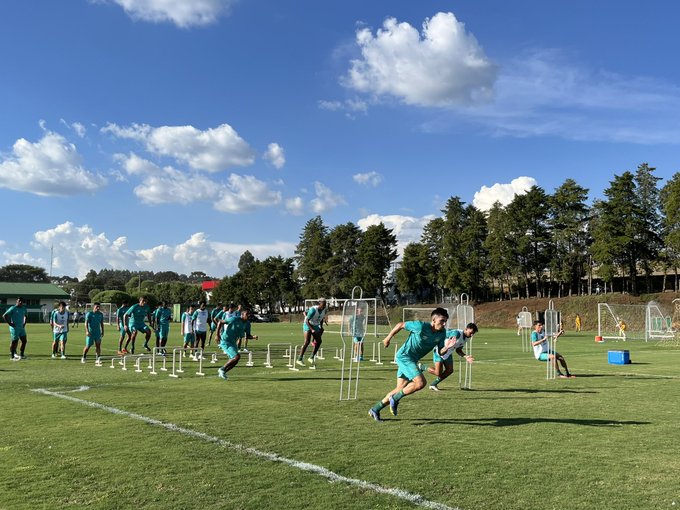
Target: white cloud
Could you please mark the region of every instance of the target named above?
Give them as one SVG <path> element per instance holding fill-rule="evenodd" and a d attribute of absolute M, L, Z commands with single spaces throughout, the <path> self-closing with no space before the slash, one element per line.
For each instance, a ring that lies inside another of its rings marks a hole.
<path fill-rule="evenodd" d="M 132 19 L 137 20 L 157 23 L 164 22 L 171 22 L 181 28 L 188 28 L 194 26 L 203 26 L 215 23 L 220 16 L 227 13 L 234 0 L 109 0 L 121 6 Z"/>
<path fill-rule="evenodd" d="M 254 210 L 258 208 L 278 205 L 282 201 L 281 193 L 270 189 L 266 183 L 255 178 L 255 176 L 231 174 L 228 179 L 228 183 L 219 191 L 219 198 L 214 207 L 218 210 L 231 213 L 239 213 Z"/>
<path fill-rule="evenodd" d="M 281 169 L 285 164 L 286 160 L 284 150 L 278 143 L 270 143 L 263 157 L 276 167 L 277 169 Z"/>
<path fill-rule="evenodd" d="M 128 127 L 121 127 L 115 124 L 109 123 L 106 127 L 102 128 L 102 132 L 111 134 L 120 138 L 132 139 L 144 143 L 147 150 L 157 155 L 175 158 L 179 162 L 187 164 L 193 169 L 211 172 L 217 172 L 236 166 L 249 166 L 255 161 L 255 155 L 248 143 L 244 141 L 232 127 L 227 124 L 222 125 L 202 131 L 191 126 L 164 126 L 155 128 L 144 124 L 134 124 Z"/>
<path fill-rule="evenodd" d="M 383 181 L 383 176 L 375 171 L 365 173 L 361 173 L 353 175 L 353 180 L 359 184 L 366 186 L 376 187 Z"/>
<path fill-rule="evenodd" d="M 320 109 L 334 112 L 339 111 L 344 111 L 347 117 L 351 118 L 355 118 L 355 114 L 360 113 L 366 114 L 368 110 L 368 103 L 364 100 L 357 98 L 352 99 L 347 99 L 343 101 L 339 101 L 319 100 L 317 104 Z"/>
<path fill-rule="evenodd" d="M 404 248 L 410 243 L 415 242 L 419 242 L 425 225 L 437 217 L 433 215 L 428 215 L 419 218 L 417 217 L 398 215 L 383 215 L 371 214 L 358 220 L 357 224 L 364 232 L 369 226 L 376 225 L 382 222 L 387 228 L 392 229 L 394 234 L 397 238 L 397 248 L 399 256 L 402 256 Z"/>
<path fill-rule="evenodd" d="M 346 205 L 346 202 L 343 196 L 335 193 L 330 188 L 317 181 L 314 184 L 316 197 L 310 201 L 311 210 L 316 214 L 320 214 L 341 205 Z"/>
<path fill-rule="evenodd" d="M 75 145 L 69 142 L 61 135 L 47 131 L 39 142 L 32 143 L 22 138 L 15 142 L 11 155 L 2 157 L 0 161 L 0 187 L 46 196 L 70 196 L 83 193 L 93 193 L 106 185 L 106 180 L 102 175 L 86 170 L 83 166 L 81 157 Z"/>
<path fill-rule="evenodd" d="M 63 119 L 60 119 L 60 122 L 65 126 L 74 131 L 80 138 L 84 138 L 87 132 L 87 130 L 84 125 L 78 122 L 69 123 Z"/>
<path fill-rule="evenodd" d="M 473 205 L 477 208 L 483 211 L 489 211 L 497 200 L 504 206 L 510 203 L 513 199 L 515 195 L 526 193 L 532 186 L 537 185 L 537 181 L 531 177 L 522 176 L 514 179 L 509 183 L 496 183 L 490 187 L 482 186 L 480 190 L 474 194 L 473 201 Z"/>
<path fill-rule="evenodd" d="M 423 23 L 422 37 L 418 30 L 405 22 L 399 23 L 393 18 L 386 19 L 382 29 L 377 30 L 375 35 L 367 28 L 357 30 L 356 41 L 361 50 L 362 58 L 352 60 L 351 67 L 343 81 L 346 86 L 365 93 L 393 96 L 407 104 L 423 106 L 444 106 L 470 104 L 490 99 L 496 75 L 496 67 L 485 55 L 474 36 L 466 32 L 464 24 L 458 21 L 453 13 L 440 12 Z"/>
<path fill-rule="evenodd" d="M 198 270 L 203 271 L 212 276 L 219 277 L 236 272 L 239 258 L 247 249 L 258 259 L 279 255 L 286 257 L 292 256 L 296 246 L 292 243 L 276 241 L 268 244 L 238 244 L 211 240 L 202 232 L 193 233 L 187 240 L 174 245 L 165 244 L 136 250 L 129 248 L 126 237 L 119 237 L 112 242 L 104 232 L 97 233 L 87 225 L 77 226 L 71 222 L 66 222 L 53 228 L 35 233 L 35 248 L 49 253 L 50 247 L 54 247 L 53 275 L 68 275 L 83 278 L 90 269 L 100 270 L 104 268 L 161 271 L 170 270 L 186 274 Z M 45 261 L 26 253 L 3 253 L 4 263 L 28 263 L 45 267 Z"/>
<path fill-rule="evenodd" d="M 295 197 L 285 200 L 285 206 L 286 210 L 291 214 L 296 215 L 302 215 L 304 212 L 304 200 L 300 197 Z"/>

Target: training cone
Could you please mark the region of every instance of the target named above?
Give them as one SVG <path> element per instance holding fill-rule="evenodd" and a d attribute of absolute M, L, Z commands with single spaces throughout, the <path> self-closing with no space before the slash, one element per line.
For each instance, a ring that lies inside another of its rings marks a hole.
<path fill-rule="evenodd" d="M 604 341 L 602 337 L 603 336 L 595 336 L 595 342 L 598 343 L 602 343 Z"/>

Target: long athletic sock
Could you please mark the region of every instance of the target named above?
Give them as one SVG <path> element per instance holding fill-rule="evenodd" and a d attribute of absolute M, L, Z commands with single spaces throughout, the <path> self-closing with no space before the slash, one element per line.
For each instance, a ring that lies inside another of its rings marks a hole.
<path fill-rule="evenodd" d="M 386 404 L 385 404 L 381 401 L 380 401 L 376 403 L 371 409 L 378 413 L 384 408 L 388 405 Z"/>
<path fill-rule="evenodd" d="M 396 402 L 398 402 L 405 396 L 403 390 L 401 390 L 392 396 L 392 399 Z"/>
<path fill-rule="evenodd" d="M 441 382 L 441 378 L 439 377 L 438 377 L 429 385 L 432 386 L 436 386 Z"/>

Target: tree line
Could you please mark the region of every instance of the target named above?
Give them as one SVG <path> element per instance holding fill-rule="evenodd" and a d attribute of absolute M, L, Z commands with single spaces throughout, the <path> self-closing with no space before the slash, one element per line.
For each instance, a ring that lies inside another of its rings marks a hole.
<path fill-rule="evenodd" d="M 474 302 L 537 296 L 557 297 L 593 293 L 602 284 L 602 290 L 635 294 L 680 289 L 680 173 L 676 173 L 661 189 L 654 168 L 643 162 L 635 171 L 615 175 L 603 197 L 588 203 L 588 190 L 569 177 L 550 194 L 538 185 L 515 197 L 507 206 L 497 202 L 486 213 L 454 196 L 448 199 L 440 216 L 425 224 L 420 240 L 407 245 L 397 268 L 397 238 L 382 222 L 363 231 L 351 222 L 329 228 L 318 215 L 304 225 L 293 257 L 272 256 L 259 261 L 248 250 L 240 256 L 237 273 L 221 279 L 213 293 L 213 302 L 235 302 L 273 313 L 299 308 L 305 299 L 326 296 L 349 298 L 354 286 L 361 286 L 365 297 L 379 296 L 385 301 L 436 302 L 465 292 Z M 213 278 L 198 270 L 187 276 L 170 271 L 157 272 L 104 269 L 98 272 L 91 270 L 82 281 L 66 276 L 51 279 L 79 299 L 102 300 L 101 292 L 119 292 L 133 297 L 145 293 L 158 300 L 174 303 L 196 302 L 203 298 L 199 283 Z M 42 268 L 20 265 L 0 267 L 0 281 L 51 281 Z"/>

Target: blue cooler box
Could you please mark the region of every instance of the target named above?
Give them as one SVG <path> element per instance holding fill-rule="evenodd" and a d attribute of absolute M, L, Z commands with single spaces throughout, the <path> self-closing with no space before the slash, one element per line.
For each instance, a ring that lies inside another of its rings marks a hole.
<path fill-rule="evenodd" d="M 629 350 L 621 350 L 619 351 L 608 351 L 608 363 L 611 364 L 622 365 L 631 363 L 630 359 Z"/>

